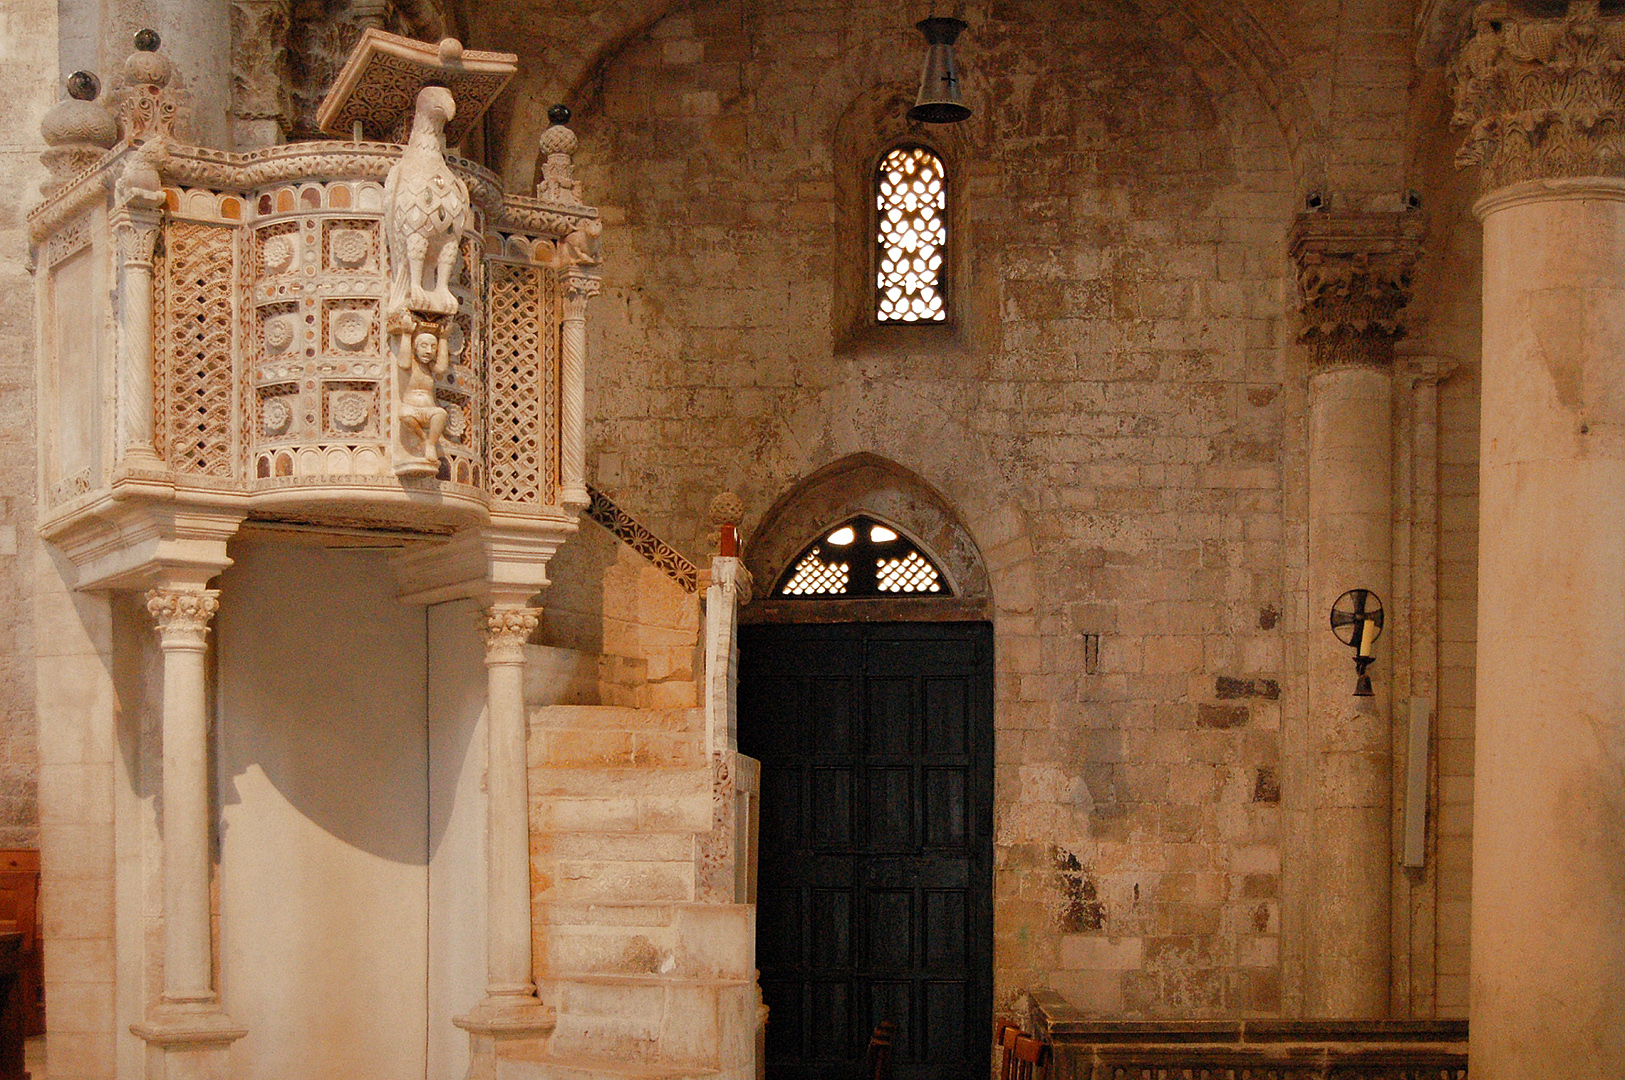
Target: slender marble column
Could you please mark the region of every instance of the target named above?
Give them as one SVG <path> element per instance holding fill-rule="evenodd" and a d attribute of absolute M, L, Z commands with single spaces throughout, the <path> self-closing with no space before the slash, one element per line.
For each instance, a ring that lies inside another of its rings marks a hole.
<path fill-rule="evenodd" d="M 227 1046 L 246 1031 L 234 1026 L 220 1007 L 213 983 L 210 884 L 211 856 L 205 645 L 208 625 L 218 608 L 218 591 L 191 587 L 152 589 L 147 595 L 147 608 L 158 626 L 163 663 L 162 737 L 163 851 L 163 981 L 160 1001 L 132 1031 L 149 1043 L 148 1080 L 224 1080 Z"/>
<path fill-rule="evenodd" d="M 523 696 L 524 661 L 523 644 L 539 623 L 540 609 L 518 606 L 495 606 L 488 610 L 485 634 L 488 681 L 488 947 L 488 997 L 494 1002 L 518 999 L 518 1004 L 535 1004 L 536 990 L 532 973 L 529 837 L 525 710 Z"/>
<path fill-rule="evenodd" d="M 585 447 L 585 421 L 586 309 L 589 300 L 599 292 L 600 281 L 595 272 L 572 270 L 566 274 L 564 314 L 562 332 L 561 394 L 561 502 L 566 508 L 583 509 L 590 501 L 586 488 L 584 459 Z"/>
<path fill-rule="evenodd" d="M 118 356 L 119 414 L 121 419 L 120 442 L 121 465 L 126 469 L 153 470 L 164 468 L 156 450 L 153 381 L 153 338 L 152 317 L 154 254 L 162 213 L 139 196 L 131 198 L 116 212 L 112 224 L 118 243 L 122 273 L 120 296 L 122 314 Z"/>
<path fill-rule="evenodd" d="M 541 1003 L 535 985 L 532 954 L 526 717 L 523 695 L 524 643 L 539 624 L 540 609 L 522 606 L 522 601 L 496 601 L 487 608 L 484 630 L 487 672 L 487 996 L 467 1014 L 453 1021 L 470 1034 L 471 1057 L 470 1080 L 493 1080 L 503 1045 L 538 1039 L 553 1027 L 552 1011 Z"/>
<path fill-rule="evenodd" d="M 1387 641 L 1377 651 L 1372 697 L 1355 697 L 1354 652 L 1332 635 L 1328 613 L 1344 591 L 1361 587 L 1392 601 L 1392 364 L 1422 223 L 1412 214 L 1305 214 L 1294 229 L 1293 253 L 1299 264 L 1309 359 L 1309 666 L 1311 791 L 1295 797 L 1305 799 L 1312 839 L 1305 847 L 1310 863 L 1305 952 L 1305 1006 L 1312 1017 L 1377 1018 L 1388 1014 L 1390 995 L 1392 857 L 1390 848 L 1392 749 Z"/>
<path fill-rule="evenodd" d="M 1615 128 L 1625 104 L 1625 17 L 1601 15 L 1595 0 L 1574 0 L 1561 17 L 1539 19 L 1480 4 L 1471 35 L 1451 65 L 1458 123 L 1473 125 L 1457 161 L 1480 166 L 1487 194 L 1476 207 L 1484 226 L 1480 534 L 1472 904 L 1470 1052 L 1474 1080 L 1614 1080 L 1625 1075 L 1625 699 L 1625 163 Z"/>

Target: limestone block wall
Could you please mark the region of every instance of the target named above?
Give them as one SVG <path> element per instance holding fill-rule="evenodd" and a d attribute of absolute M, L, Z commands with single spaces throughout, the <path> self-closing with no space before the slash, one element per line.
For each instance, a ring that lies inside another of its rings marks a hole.
<path fill-rule="evenodd" d="M 1406 663 L 1393 692 L 1438 697 L 1428 867 L 1410 879 L 1396 870 L 1394 1010 L 1398 1015 L 1464 1014 L 1471 763 L 1472 616 L 1476 466 L 1477 243 L 1468 187 L 1453 172 L 1442 89 L 1400 79 L 1410 48 L 1403 14 L 1370 4 L 1330 21 L 1305 10 L 1272 25 L 1296 51 L 1252 83 L 1171 14 L 1152 25 L 1135 4 L 1059 14 L 1042 0 L 970 6 L 959 54 L 973 118 L 959 128 L 909 128 L 897 118 L 914 98 L 918 42 L 893 8 L 811 1 L 769 18 L 749 4 L 684 3 L 604 57 L 580 91 L 581 175 L 606 209 L 606 290 L 594 313 L 592 481 L 692 557 L 703 551 L 709 494 L 726 487 L 746 497 L 746 528 L 799 479 L 850 452 L 893 459 L 942 491 L 974 535 L 992 575 L 997 641 L 996 1001 L 1001 1008 L 1024 986 L 1049 985 L 1095 1013 L 1156 1016 L 1296 1014 L 1303 1008 L 1305 911 L 1315 883 L 1293 869 L 1315 837 L 1292 803 L 1312 780 L 1306 740 L 1306 635 L 1326 633 L 1324 612 L 1306 610 L 1306 377 L 1284 247 L 1304 190 L 1324 189 L 1343 207 L 1395 208 L 1406 185 L 1421 187 L 1436 221 L 1396 384 L 1396 529 L 1404 527 Z M 869 164 L 887 145 L 924 140 L 948 162 L 952 328 L 865 328 Z M 1455 372 L 1425 393 L 1412 389 L 1422 370 Z M 1395 710 L 1396 761 L 1403 761 L 1406 711 Z"/>
<path fill-rule="evenodd" d="M 1155 1016 L 1281 1012 L 1281 730 L 1303 714 L 1300 636 L 1308 618 L 1288 594 L 1289 484 L 1301 484 L 1301 372 L 1292 367 L 1284 236 L 1296 203 L 1279 125 L 1243 90 L 1211 93 L 1174 46 L 1125 4 L 1058 19 L 1045 3 L 976 7 L 961 52 L 976 117 L 948 134 L 901 130 L 893 120 L 913 97 L 919 50 L 893 7 L 808 3 L 787 14 L 726 3 L 684 5 L 603 63 L 581 108 L 583 176 L 606 208 L 606 290 L 594 313 L 594 482 L 683 550 L 701 552 L 710 493 L 731 487 L 758 516 L 795 480 L 847 453 L 868 451 L 897 461 L 940 489 L 966 521 L 990 568 L 997 638 L 996 1000 L 1002 1008 L 1025 986 L 1052 985 L 1088 1009 Z M 954 182 L 956 328 L 844 334 L 837 313 L 845 289 L 862 288 L 868 264 L 838 264 L 843 228 L 866 213 L 867 163 L 893 138 L 938 137 Z"/>
<path fill-rule="evenodd" d="M 38 160 L 40 120 L 57 98 L 57 5 L 36 0 L 9 0 L 0 6 L 0 39 L 6 42 L 4 53 L 6 92 L 0 102 L 0 189 L 8 193 L 0 202 L 0 613 L 0 747 L 0 847 L 30 847 L 38 845 L 37 754 L 33 688 L 34 516 L 34 319 L 32 283 L 27 270 L 29 254 L 24 215 L 37 201 L 37 186 L 46 175 Z"/>

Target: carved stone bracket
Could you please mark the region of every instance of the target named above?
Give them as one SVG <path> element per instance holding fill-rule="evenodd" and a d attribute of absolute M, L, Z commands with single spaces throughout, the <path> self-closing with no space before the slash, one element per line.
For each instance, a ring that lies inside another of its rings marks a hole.
<path fill-rule="evenodd" d="M 1480 166 L 1486 191 L 1527 180 L 1585 176 L 1625 177 L 1625 16 L 1600 13 L 1599 0 L 1572 0 L 1562 17 L 1538 18 L 1520 14 L 1508 3 L 1481 3 L 1473 13 L 1471 34 L 1453 58 L 1448 70 L 1455 106 L 1453 126 L 1469 130 L 1456 159 L 1458 166 Z"/>
<path fill-rule="evenodd" d="M 199 590 L 155 588 L 146 593 L 146 608 L 156 623 L 165 649 L 178 648 L 203 649 L 210 622 L 219 609 L 219 590 Z"/>
<path fill-rule="evenodd" d="M 1309 349 L 1313 369 L 1353 365 L 1389 367 L 1393 364 L 1395 342 L 1405 334 L 1401 314 L 1411 296 L 1411 274 L 1419 255 L 1425 222 L 1417 213 L 1302 214 L 1296 221 L 1290 250 L 1297 265 L 1304 326 L 1299 339 Z"/>
<path fill-rule="evenodd" d="M 487 664 L 524 663 L 523 646 L 539 625 L 542 608 L 500 606 L 486 609 L 483 632 Z"/>

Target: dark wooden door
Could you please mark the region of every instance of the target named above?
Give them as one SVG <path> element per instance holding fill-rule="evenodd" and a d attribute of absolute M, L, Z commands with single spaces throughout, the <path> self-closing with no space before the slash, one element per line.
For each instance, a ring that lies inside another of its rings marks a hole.
<path fill-rule="evenodd" d="M 740 750 L 762 761 L 757 950 L 762 989 L 768 1007 L 767 1066 L 769 1080 L 849 1080 L 874 1027 L 884 1019 L 897 1024 L 892 1074 L 899 1080 L 986 1077 L 991 1010 L 992 758 L 992 632 L 979 622 L 745 626 L 740 639 Z"/>

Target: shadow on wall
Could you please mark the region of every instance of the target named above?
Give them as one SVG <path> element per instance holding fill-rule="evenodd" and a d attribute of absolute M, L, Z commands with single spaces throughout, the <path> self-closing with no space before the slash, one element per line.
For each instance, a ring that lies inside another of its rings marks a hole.
<path fill-rule="evenodd" d="M 228 808 L 243 802 L 240 784 L 257 771 L 295 811 L 337 840 L 391 862 L 425 866 L 428 770 L 425 608 L 399 604 L 387 553 L 246 542 L 232 546 L 235 564 L 220 577 L 221 609 L 216 618 L 216 654 L 218 658 L 217 749 L 222 845 L 232 816 Z"/>

